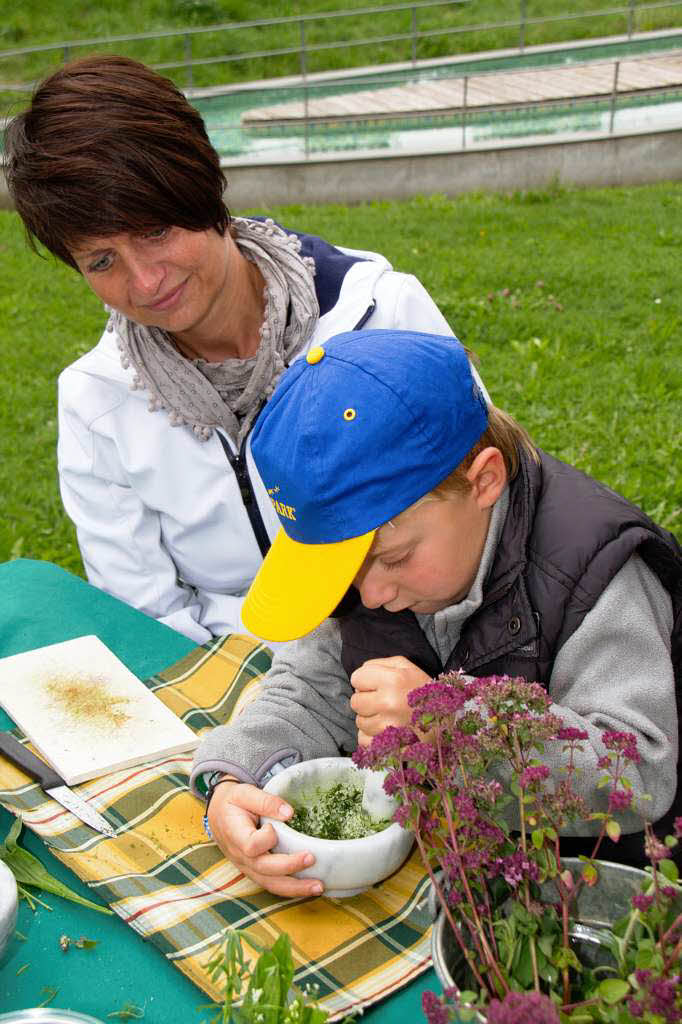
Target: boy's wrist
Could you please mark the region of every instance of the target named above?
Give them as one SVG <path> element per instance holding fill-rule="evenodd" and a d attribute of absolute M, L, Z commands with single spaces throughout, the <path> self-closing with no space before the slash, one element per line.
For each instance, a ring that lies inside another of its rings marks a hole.
<path fill-rule="evenodd" d="M 206 834 L 210 840 L 215 840 L 208 819 L 210 805 L 214 794 L 216 790 L 222 783 L 231 782 L 239 783 L 239 780 L 230 775 L 214 773 L 208 783 L 205 798 L 205 803 L 203 819 L 203 827 Z"/>

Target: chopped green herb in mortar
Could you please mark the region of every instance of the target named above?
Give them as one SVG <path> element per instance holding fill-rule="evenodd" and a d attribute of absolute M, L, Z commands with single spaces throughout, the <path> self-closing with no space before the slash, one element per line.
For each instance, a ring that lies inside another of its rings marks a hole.
<path fill-rule="evenodd" d="M 362 838 L 384 829 L 391 823 L 388 819 L 374 821 L 362 807 L 362 787 L 349 783 L 340 782 L 325 791 L 317 789 L 305 805 L 300 805 L 289 799 L 296 812 L 287 823 L 297 831 L 314 837 L 326 839 L 349 839 Z"/>

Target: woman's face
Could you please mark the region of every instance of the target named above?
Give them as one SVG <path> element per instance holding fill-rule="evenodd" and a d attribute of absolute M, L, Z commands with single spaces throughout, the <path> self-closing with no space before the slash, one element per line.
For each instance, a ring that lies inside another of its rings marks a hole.
<path fill-rule="evenodd" d="M 71 251 L 77 266 L 92 289 L 102 301 L 139 324 L 159 327 L 171 333 L 191 338 L 194 333 L 204 333 L 213 319 L 220 320 L 220 306 L 226 299 L 225 285 L 230 275 L 231 263 L 242 258 L 228 232 L 224 238 L 213 229 L 193 231 L 174 226 L 150 231 L 140 235 L 129 233 L 85 240 Z"/>

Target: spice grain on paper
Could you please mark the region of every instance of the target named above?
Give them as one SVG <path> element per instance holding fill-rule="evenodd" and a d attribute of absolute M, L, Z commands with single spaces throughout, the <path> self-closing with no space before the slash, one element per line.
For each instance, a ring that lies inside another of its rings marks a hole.
<path fill-rule="evenodd" d="M 53 709 L 57 712 L 62 712 L 65 718 L 78 722 L 87 721 L 92 728 L 118 729 L 132 717 L 125 711 L 130 702 L 127 697 L 114 695 L 110 692 L 107 679 L 104 675 L 92 676 L 58 674 L 46 679 L 43 684 L 44 691 L 50 696 Z"/>

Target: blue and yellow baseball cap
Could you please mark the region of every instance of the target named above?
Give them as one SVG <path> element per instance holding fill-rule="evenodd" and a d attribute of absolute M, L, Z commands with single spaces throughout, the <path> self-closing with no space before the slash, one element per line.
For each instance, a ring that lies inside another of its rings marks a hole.
<path fill-rule="evenodd" d="M 366 557 L 377 529 L 439 485 L 469 452 L 486 429 L 488 416 L 484 397 L 473 378 L 466 351 L 456 339 L 408 331 L 368 330 L 339 334 L 299 359 L 283 374 L 272 397 L 260 415 L 251 437 L 252 454 L 282 525 L 246 597 L 241 614 L 246 629 L 269 641 L 298 639 L 319 625 L 338 605 Z"/>

